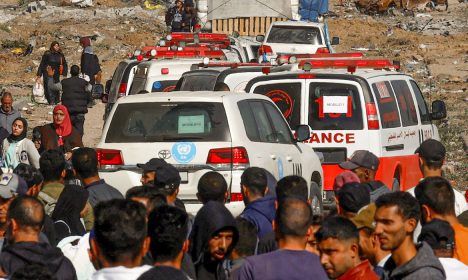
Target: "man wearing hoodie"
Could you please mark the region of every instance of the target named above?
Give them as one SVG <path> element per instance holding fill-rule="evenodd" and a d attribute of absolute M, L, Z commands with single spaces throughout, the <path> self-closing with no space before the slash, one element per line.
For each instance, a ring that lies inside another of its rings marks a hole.
<path fill-rule="evenodd" d="M 391 258 L 384 264 L 384 278 L 390 280 L 397 279 L 401 280 L 420 279 L 430 279 L 432 280 L 445 279 L 445 272 L 439 260 L 434 255 L 433 251 L 427 243 L 423 243 L 416 245 L 413 242 L 413 234 L 420 217 L 420 207 L 416 199 L 408 193 L 404 192 L 393 192 L 379 197 L 375 202 L 376 206 L 375 221 L 376 222 L 375 233 L 378 237 L 382 250 L 390 250 L 392 254 Z"/>
<path fill-rule="evenodd" d="M 244 171 L 241 177 L 241 190 L 243 197 L 245 208 L 240 216 L 252 222 L 256 226 L 259 238 L 263 237 L 264 235 L 272 232 L 272 223 L 275 217 L 275 197 L 265 195 L 268 191 L 267 184 L 267 178 L 264 169 L 256 167 L 250 167 Z"/>
<path fill-rule="evenodd" d="M 375 201 L 380 195 L 391 192 L 390 191 L 387 186 L 384 185 L 381 181 L 375 180 L 375 176 L 377 172 L 380 162 L 377 156 L 369 151 L 365 150 L 356 150 L 347 161 L 339 163 L 339 166 L 344 169 L 350 170 L 358 176 L 362 185 L 368 189 L 370 193 L 371 198 L 371 202 L 375 202 Z"/>
<path fill-rule="evenodd" d="M 90 235 L 90 257 L 93 264 L 97 271 L 92 275 L 91 280 L 134 280 L 152 267 L 148 265 L 141 265 L 143 258 L 148 251 L 149 243 L 149 239 L 147 236 L 147 221 L 146 210 L 142 203 L 129 200 L 119 199 L 112 199 L 98 204 L 95 209 L 95 219 L 94 228 Z"/>
<path fill-rule="evenodd" d="M 190 247 L 189 252 L 194 263 L 198 280 L 219 280 L 228 279 L 229 272 L 224 269 L 224 263 L 237 243 L 239 236 L 234 217 L 222 203 L 215 201 L 210 201 L 203 206 L 198 212 L 195 218 L 190 238 Z"/>
<path fill-rule="evenodd" d="M 37 198 L 29 196 L 21 196 L 13 200 L 8 210 L 9 234 L 9 245 L 5 247 L 0 256 L 0 269 L 8 275 L 11 276 L 15 271 L 28 264 L 37 264 L 46 266 L 53 275 L 59 280 L 66 279 L 72 280 L 77 279 L 76 273 L 72 264 L 63 254 L 59 249 L 39 240 L 40 231 L 43 225 L 45 213 L 43 206 Z"/>

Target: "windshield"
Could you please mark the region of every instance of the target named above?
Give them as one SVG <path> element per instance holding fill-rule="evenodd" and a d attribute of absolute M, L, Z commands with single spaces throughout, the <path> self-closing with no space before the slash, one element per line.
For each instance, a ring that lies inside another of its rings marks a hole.
<path fill-rule="evenodd" d="M 323 45 L 322 40 L 319 29 L 315 27 L 293 26 L 273 26 L 271 29 L 267 39 L 267 43 L 279 43 L 298 44 L 302 44 Z"/>
<path fill-rule="evenodd" d="M 212 75 L 186 75 L 183 79 L 182 85 L 180 89 L 180 91 L 203 91 L 207 90 L 211 91 L 214 89 L 217 77 L 217 75 L 214 75 L 210 74 Z"/>
<path fill-rule="evenodd" d="M 130 103 L 118 105 L 109 127 L 106 138 L 106 143 L 161 142 L 170 142 L 188 140 L 195 142 L 231 141 L 226 114 L 222 103 L 202 102 L 148 102 L 146 103 Z"/>
<path fill-rule="evenodd" d="M 361 102 L 358 90 L 355 85 L 331 83 L 311 83 L 309 91 L 309 126 L 314 130 L 356 130 L 363 129 Z"/>

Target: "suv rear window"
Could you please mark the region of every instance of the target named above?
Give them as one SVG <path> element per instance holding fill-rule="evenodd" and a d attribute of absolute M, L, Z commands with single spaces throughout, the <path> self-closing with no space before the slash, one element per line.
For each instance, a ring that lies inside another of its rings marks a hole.
<path fill-rule="evenodd" d="M 314 27 L 294 26 L 281 26 L 273 26 L 268 34 L 267 43 L 276 43 L 299 44 L 304 44 L 321 45 L 323 44 L 319 28 Z"/>
<path fill-rule="evenodd" d="M 358 130 L 363 129 L 362 109 L 359 92 L 356 86 L 347 84 L 329 83 L 311 83 L 309 91 L 309 108 L 308 125 L 314 130 Z"/>
<path fill-rule="evenodd" d="M 404 80 L 395 80 L 390 82 L 396 94 L 400 111 L 400 114 L 403 126 L 408 126 L 417 125 L 418 123 L 417 115 L 416 110 L 412 96 L 411 92 L 406 81 Z"/>
<path fill-rule="evenodd" d="M 394 93 L 388 81 L 383 82 L 378 82 L 373 84 L 372 86 L 377 102 L 379 110 L 379 113 L 382 125 L 382 128 L 393 128 L 400 127 L 400 119 Z"/>
<path fill-rule="evenodd" d="M 169 92 L 174 90 L 178 81 L 179 80 L 165 80 L 161 81 L 157 81 L 153 82 L 151 92 Z"/>
<path fill-rule="evenodd" d="M 217 75 L 188 75 L 183 77 L 182 85 L 181 86 L 180 91 L 199 91 L 210 90 L 210 91 L 214 89 L 216 83 Z"/>
<path fill-rule="evenodd" d="M 301 104 L 301 83 L 288 83 L 284 82 L 279 84 L 271 84 L 261 85 L 255 88 L 254 93 L 258 93 L 266 96 L 270 98 L 277 106 L 280 110 L 292 129 L 295 129 L 296 126 L 300 124 Z"/>
<path fill-rule="evenodd" d="M 124 143 L 147 142 L 169 142 L 189 140 L 195 142 L 231 141 L 228 123 L 223 104 L 222 103 L 202 102 L 148 102 L 144 103 L 130 103 L 118 105 L 111 121 L 106 137 L 106 143 Z"/>

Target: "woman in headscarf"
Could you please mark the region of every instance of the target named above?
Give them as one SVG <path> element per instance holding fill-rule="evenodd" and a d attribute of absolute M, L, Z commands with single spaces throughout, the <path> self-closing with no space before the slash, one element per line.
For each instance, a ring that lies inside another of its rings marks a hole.
<path fill-rule="evenodd" d="M 2 154 L 3 166 L 11 170 L 13 170 L 19 163 L 23 163 L 27 164 L 32 165 L 36 168 L 39 168 L 39 158 L 40 156 L 33 142 L 26 138 L 28 125 L 26 120 L 22 117 L 18 117 L 13 121 L 12 128 L 12 132 L 7 138 L 3 140 L 2 147 Z"/>
<path fill-rule="evenodd" d="M 66 185 L 63 190 L 58 199 L 52 215 L 52 219 L 54 222 L 57 239 L 56 238 L 57 243 L 64 238 L 70 236 L 83 236 L 86 232 L 85 228 L 81 220 L 89 209 L 88 203 L 87 203 L 89 194 L 87 190 L 80 186 L 76 185 Z"/>
<path fill-rule="evenodd" d="M 52 149 L 58 149 L 62 151 L 65 155 L 67 160 L 70 159 L 72 149 L 78 147 L 83 147 L 81 136 L 79 132 L 73 128 L 67 108 L 63 105 L 56 105 L 53 111 L 53 123 L 42 126 L 40 130 L 41 132 L 41 149 L 45 151 Z"/>
<path fill-rule="evenodd" d="M 60 83 L 60 75 L 66 78 L 68 71 L 67 62 L 58 42 L 55 41 L 50 44 L 50 49 L 46 51 L 43 55 L 39 66 L 37 72 L 37 82 L 41 77 L 43 78 L 44 90 L 45 95 L 49 104 L 56 104 L 60 102 L 59 93 L 60 92 L 49 90 L 47 84 L 48 76 L 47 69 L 48 65 L 54 69 L 54 76 L 53 74 L 54 83 Z"/>
<path fill-rule="evenodd" d="M 97 83 L 101 83 L 101 70 L 98 57 L 94 52 L 93 48 L 91 46 L 91 42 L 90 37 L 80 37 L 80 45 L 84 48 L 81 57 L 81 72 L 89 77 L 89 83 L 93 85 L 97 82 Z"/>

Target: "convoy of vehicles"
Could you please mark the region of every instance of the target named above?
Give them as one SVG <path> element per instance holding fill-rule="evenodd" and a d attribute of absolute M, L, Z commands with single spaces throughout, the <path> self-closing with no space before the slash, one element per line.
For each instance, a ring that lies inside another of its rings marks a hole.
<path fill-rule="evenodd" d="M 381 163 L 376 177 L 393 190 L 405 190 L 417 184 L 421 176 L 414 150 L 427 138 L 439 138 L 438 131 L 432 121 L 444 118 L 446 114 L 444 101 L 434 101 L 430 111 L 415 80 L 399 71 L 399 65 L 387 59 L 365 59 L 361 53 L 329 53 L 320 24 L 316 23 L 275 22 L 271 26 L 259 50 L 258 62 L 251 63 L 252 48 L 234 60 L 225 55 L 227 50 L 240 53 L 242 44 L 223 34 L 210 34 L 174 33 L 158 46 L 144 48 L 136 60 L 125 60 L 119 64 L 109 85 L 108 104 L 105 115 L 106 121 L 102 138 L 98 145 L 101 162 L 100 176 L 123 192 L 128 188 L 138 184 L 141 173 L 135 164 L 145 162 L 154 157 L 162 158 L 175 165 L 183 179 L 179 195 L 189 206 L 190 211 L 195 212 L 200 205 L 196 203 L 196 188 L 199 177 L 210 169 L 221 172 L 228 183 L 230 194 L 228 206 L 234 213 L 239 213 L 243 208 L 239 185 L 240 174 L 247 166 L 262 166 L 278 179 L 294 173 L 303 176 L 310 184 L 310 199 L 316 212 L 335 204 L 332 188 L 334 177 L 343 171 L 337 164 L 347 159 L 355 150 L 366 149 L 377 155 Z M 287 36 L 307 38 L 307 42 L 298 42 Z M 214 93 L 213 90 L 227 90 L 231 92 Z M 250 49 L 256 45 L 246 43 Z"/>

